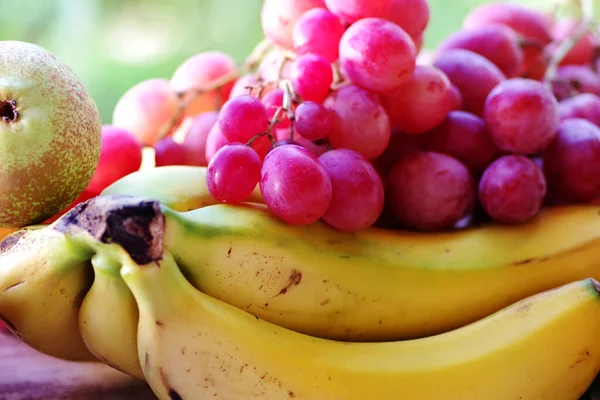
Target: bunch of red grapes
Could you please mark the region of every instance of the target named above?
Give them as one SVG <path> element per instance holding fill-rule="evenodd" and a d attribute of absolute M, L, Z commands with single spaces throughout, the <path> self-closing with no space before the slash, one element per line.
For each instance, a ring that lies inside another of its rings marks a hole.
<path fill-rule="evenodd" d="M 207 188 L 217 200 L 228 203 L 243 202 L 258 185 L 267 206 L 277 217 L 291 224 L 309 224 L 320 219 L 337 229 L 354 232 L 374 225 L 428 231 L 453 229 L 484 221 L 515 224 L 532 220 L 545 205 L 597 202 L 600 198 L 600 87 L 597 33 L 580 29 L 586 20 L 561 18 L 514 3 L 499 2 L 474 8 L 466 17 L 462 28 L 447 37 L 432 54 L 420 50 L 431 13 L 426 0 L 265 0 L 260 18 L 267 41 L 256 49 L 240 71 L 230 57 L 220 52 L 204 52 L 184 61 L 171 78 L 146 80 L 126 92 L 115 108 L 113 125 L 105 127 L 106 139 L 93 193 L 120 177 L 139 168 L 142 146 L 154 146 L 156 166 L 175 164 L 207 166 Z"/>

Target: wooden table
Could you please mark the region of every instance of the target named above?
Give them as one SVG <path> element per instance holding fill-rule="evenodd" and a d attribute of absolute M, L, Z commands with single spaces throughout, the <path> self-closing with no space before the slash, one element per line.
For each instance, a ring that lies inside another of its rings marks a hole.
<path fill-rule="evenodd" d="M 115 370 L 103 364 L 90 362 L 82 363 L 59 360 L 40 353 L 27 346 L 9 334 L 0 333 L 0 400 L 147 400 L 157 400 L 145 383 Z"/>

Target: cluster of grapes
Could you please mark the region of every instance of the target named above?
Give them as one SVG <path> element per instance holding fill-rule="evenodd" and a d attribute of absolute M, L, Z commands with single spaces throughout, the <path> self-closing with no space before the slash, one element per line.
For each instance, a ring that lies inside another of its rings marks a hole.
<path fill-rule="evenodd" d="M 229 56 L 219 52 L 205 52 L 189 58 L 175 72 L 171 79 L 148 79 L 127 91 L 115 108 L 113 122 L 105 139 L 121 152 L 107 150 L 96 174 L 107 177 L 98 188 L 140 166 L 141 146 L 154 147 L 156 166 L 174 164 L 207 166 L 207 184 L 212 195 L 221 202 L 240 203 L 258 186 L 270 211 L 290 224 L 309 224 L 321 218 L 336 229 L 355 231 L 375 225 L 433 231 L 462 227 L 467 222 L 486 220 L 515 224 L 533 219 L 545 205 L 600 202 L 600 84 L 597 33 L 589 17 L 568 19 L 513 3 L 499 2 L 476 7 L 468 14 L 461 29 L 448 36 L 432 54 L 420 49 L 431 16 L 427 0 L 265 0 L 260 17 L 266 40 L 257 47 L 240 70 Z"/>

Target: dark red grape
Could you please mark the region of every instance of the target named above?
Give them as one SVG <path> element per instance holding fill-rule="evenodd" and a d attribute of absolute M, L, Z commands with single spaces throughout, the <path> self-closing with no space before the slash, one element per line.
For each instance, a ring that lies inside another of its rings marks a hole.
<path fill-rule="evenodd" d="M 154 145 L 155 153 L 155 166 L 157 167 L 171 165 L 187 165 L 188 154 L 185 147 L 180 143 L 176 142 L 171 136 L 164 138 Z"/>
<path fill-rule="evenodd" d="M 308 101 L 300 104 L 295 111 L 295 123 L 294 127 L 297 133 L 309 140 L 318 140 L 326 137 L 331 130 L 332 122 L 331 112 L 320 104 Z"/>
<path fill-rule="evenodd" d="M 495 160 L 485 171 L 479 183 L 479 200 L 485 211 L 493 220 L 504 223 L 511 224 L 523 223 L 532 219 L 539 213 L 546 195 L 546 181 L 543 173 L 536 163 L 527 157 L 515 155 L 508 155 Z"/>
<path fill-rule="evenodd" d="M 372 161 L 374 166 L 381 176 L 386 177 L 397 162 L 402 158 L 407 155 L 424 149 L 424 145 L 427 135 L 413 135 L 405 134 L 397 130 L 394 130 L 391 135 L 390 141 L 383 154 Z"/>

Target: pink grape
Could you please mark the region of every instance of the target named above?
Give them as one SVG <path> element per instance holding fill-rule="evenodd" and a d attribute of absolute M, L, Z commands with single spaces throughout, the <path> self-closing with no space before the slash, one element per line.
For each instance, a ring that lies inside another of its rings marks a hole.
<path fill-rule="evenodd" d="M 391 0 L 324 0 L 327 7 L 333 14 L 337 15 L 340 19 L 348 24 L 354 23 L 361 19 L 372 17 L 383 17 L 389 14 L 391 6 Z"/>
<path fill-rule="evenodd" d="M 590 202 L 600 197 L 600 128 L 585 119 L 570 119 L 561 122 L 558 127 L 556 137 L 543 154 L 545 171 L 549 186 L 563 197 L 579 202 Z"/>
<path fill-rule="evenodd" d="M 412 134 L 421 134 L 439 125 L 453 108 L 455 101 L 450 81 L 444 73 L 435 67 L 427 66 L 417 66 L 411 79 L 401 85 L 396 89 L 382 96 L 384 106 L 391 120 L 393 126 L 405 133 Z"/>
<path fill-rule="evenodd" d="M 327 136 L 331 130 L 332 124 L 332 118 L 330 114 L 330 111 L 320 104 L 308 101 L 300 104 L 295 111 L 295 123 L 294 127 L 297 133 L 309 140 L 318 140 Z"/>
<path fill-rule="evenodd" d="M 382 105 L 380 99 L 377 95 L 353 85 L 348 85 L 333 92 L 324 103 L 325 107 L 332 111 L 332 128 L 328 138 L 332 148 L 345 148 L 356 151 L 370 160 L 375 158 L 382 154 L 387 146 L 391 135 L 391 129 L 389 117 Z"/>
<path fill-rule="evenodd" d="M 324 8 L 325 4 L 323 0 L 265 0 L 261 10 L 261 23 L 263 31 L 266 37 L 276 44 L 287 49 L 293 49 L 293 45 L 292 34 L 294 25 L 303 13 L 313 8 Z"/>
<path fill-rule="evenodd" d="M 356 22 L 348 28 L 341 38 L 339 52 L 339 59 L 341 68 L 351 82 L 368 90 L 380 93 L 391 90 L 410 79 L 414 71 L 416 62 L 416 49 L 412 38 L 401 28 L 392 22 L 378 18 L 365 18 Z"/>
<path fill-rule="evenodd" d="M 258 86 L 261 82 L 260 77 L 255 74 L 247 74 L 240 77 L 235 83 L 230 93 L 229 98 L 230 99 L 237 97 L 241 95 L 245 95 L 252 94 L 250 87 L 254 87 Z"/>
<path fill-rule="evenodd" d="M 456 86 L 462 95 L 463 102 L 462 109 L 477 115 L 482 114 L 485 101 L 490 91 L 501 82 L 505 80 L 504 74 L 490 61 L 484 57 L 471 51 L 462 49 L 453 49 L 445 51 L 438 56 L 433 65 L 437 68 L 444 72 L 452 84 Z"/>
<path fill-rule="evenodd" d="M 372 161 L 372 163 L 380 175 L 385 178 L 389 173 L 397 161 L 409 154 L 424 150 L 426 135 L 413 135 L 405 134 L 397 130 L 394 130 L 391 135 L 390 140 L 383 154 Z"/>
<path fill-rule="evenodd" d="M 521 78 L 513 78 L 503 82 L 491 91 L 485 103 L 484 117 L 493 141 L 501 150 L 521 154 L 534 154 L 540 152 L 548 145 L 555 135 L 559 119 L 558 103 L 551 92 L 539 81 Z"/>
<path fill-rule="evenodd" d="M 518 75 L 524 59 L 523 52 L 519 44 L 519 39 L 515 32 L 509 28 L 501 25 L 491 25 L 467 30 L 461 30 L 454 33 L 444 39 L 438 47 L 438 53 L 451 49 L 463 49 L 472 51 L 486 58 L 496 65 L 503 73 L 507 77 L 514 77 Z"/>
<path fill-rule="evenodd" d="M 500 156 L 501 152 L 494 144 L 487 130 L 485 123 L 482 118 L 467 112 L 461 111 L 451 111 L 443 123 L 427 134 L 425 141 L 425 147 L 427 150 L 446 154 L 455 157 L 471 170 L 474 175 L 479 176 L 492 161 Z"/>
<path fill-rule="evenodd" d="M 222 133 L 218 121 L 212 127 L 208 134 L 206 142 L 205 156 L 208 164 L 215 154 L 220 148 L 229 143 L 229 141 L 224 137 Z"/>
<path fill-rule="evenodd" d="M 591 63 L 595 55 L 597 45 L 592 32 L 588 31 L 585 35 L 575 42 L 574 46 L 570 49 L 561 61 L 561 65 L 579 64 L 582 65 Z M 559 43 L 572 36 L 579 26 L 580 21 L 566 19 L 568 20 L 560 20 L 555 23 L 552 28 L 552 32 L 556 43 Z M 558 44 L 553 44 L 555 48 Z"/>
<path fill-rule="evenodd" d="M 390 207 L 396 219 L 407 227 L 425 231 L 447 229 L 451 228 L 461 219 L 472 212 L 475 203 L 476 193 L 474 180 L 469 171 L 461 162 L 452 157 L 443 154 L 432 152 L 416 152 L 408 155 L 398 161 L 393 168 L 388 177 Z"/>
<path fill-rule="evenodd" d="M 497 24 L 507 26 L 527 39 L 532 39 L 536 41 L 541 45 L 549 44 L 552 40 L 551 27 L 551 20 L 546 16 L 540 12 L 531 9 L 521 4 L 505 2 L 495 2 L 497 3 L 484 4 L 476 7 L 471 10 L 464 20 L 463 27 L 468 30 Z"/>
<path fill-rule="evenodd" d="M 582 118 L 591 122 L 600 127 L 600 97 L 593 94 L 585 93 L 561 101 L 559 104 L 559 113 L 561 121 L 576 118 Z"/>
<path fill-rule="evenodd" d="M 231 56 L 219 51 L 209 51 L 196 54 L 183 62 L 175 71 L 171 79 L 170 83 L 174 90 L 179 93 L 188 92 L 205 88 L 216 80 L 235 72 L 236 68 L 235 60 Z M 215 110 L 224 102 L 228 99 L 235 80 L 231 78 L 231 81 L 224 84 L 218 89 L 206 92 L 198 96 L 186 107 L 185 112 L 187 116 L 194 116 L 207 111 Z"/>
<path fill-rule="evenodd" d="M 308 150 L 312 154 L 318 157 L 329 149 L 327 147 L 325 144 L 318 144 L 315 142 L 301 136 L 295 130 L 293 141 L 290 137 L 290 132 L 289 128 L 284 130 L 276 130 L 275 135 L 275 139 L 278 141 L 285 142 L 289 144 L 296 144 Z"/>
<path fill-rule="evenodd" d="M 207 186 L 210 194 L 219 201 L 226 203 L 238 203 L 248 198 L 258 183 L 260 178 L 261 170 L 261 161 L 257 153 L 250 147 L 241 143 L 231 143 L 224 146 L 217 151 L 208 166 L 206 178 Z"/>
<path fill-rule="evenodd" d="M 241 95 L 228 100 L 223 106 L 220 112 L 218 123 L 222 134 L 229 142 L 246 142 L 256 135 L 266 131 L 269 125 L 267 113 L 264 106 L 259 99 L 250 95 Z"/>
<path fill-rule="evenodd" d="M 462 95 L 459 89 L 453 84 L 451 84 L 452 98 L 452 110 L 458 110 L 462 109 L 463 104 L 463 100 Z"/>
<path fill-rule="evenodd" d="M 393 22 L 399 26 L 411 36 L 416 43 L 420 36 L 422 41 L 422 35 L 425 31 L 430 19 L 430 10 L 428 0 L 390 0 L 391 6 L 389 12 L 385 15 L 383 17 Z"/>
<path fill-rule="evenodd" d="M 520 70 L 520 77 L 538 80 L 542 80 L 547 70 L 548 64 L 548 59 L 545 50 L 539 48 L 538 45 L 532 44 L 522 44 L 521 46 L 523 50 L 524 60 Z"/>
<path fill-rule="evenodd" d="M 517 155 L 508 155 L 495 160 L 485 171 L 479 183 L 479 200 L 486 213 L 495 221 L 508 224 L 516 224 L 528 221 L 535 217 L 539 212 L 543 204 L 547 189 L 544 174 L 535 162 L 526 157 Z"/>
<path fill-rule="evenodd" d="M 192 119 L 192 123 L 184 139 L 183 143 L 186 153 L 187 165 L 207 166 L 208 162 L 206 158 L 206 148 L 208 135 L 212 128 L 217 123 L 219 113 L 216 111 L 210 111 L 198 115 Z"/>
<path fill-rule="evenodd" d="M 330 62 L 317 54 L 308 53 L 298 57 L 291 65 L 290 76 L 290 81 L 296 93 L 300 95 L 304 101 L 309 101 L 322 102 L 328 95 L 333 79 L 333 72 Z"/>
<path fill-rule="evenodd" d="M 600 76 L 588 67 L 580 65 L 564 65 L 566 66 L 559 67 L 553 81 L 553 91 L 558 100 L 562 100 L 566 98 L 571 97 L 580 93 L 591 93 L 600 96 Z"/>
<path fill-rule="evenodd" d="M 327 172 L 331 180 L 332 194 L 330 203 L 323 217 L 326 222 L 337 229 L 347 231 L 360 231 L 373 225 L 381 213 L 384 205 L 384 190 L 382 181 L 375 169 L 369 161 L 361 155 L 351 150 L 345 149 L 329 150 L 320 156 L 319 160 Z"/>
<path fill-rule="evenodd" d="M 328 10 L 321 8 L 314 8 L 304 13 L 297 21 L 293 29 L 293 38 L 294 48 L 297 54 L 301 55 L 311 53 L 319 55 L 325 58 L 331 63 L 335 62 L 339 56 L 339 46 L 340 40 L 346 28 L 342 24 L 336 16 Z"/>
<path fill-rule="evenodd" d="M 155 153 L 155 164 L 157 167 L 171 165 L 187 165 L 187 156 L 188 154 L 185 147 L 181 144 L 177 142 L 170 136 L 161 140 L 154 145 Z"/>
<path fill-rule="evenodd" d="M 264 160 L 261 172 L 260 183 L 260 189 L 266 205 L 277 217 L 288 223 L 296 225 L 303 225 L 312 223 L 321 218 L 328 208 L 332 195 L 331 181 L 326 171 L 316 157 L 303 147 L 295 145 L 283 145 L 275 148 L 268 153 Z"/>
<path fill-rule="evenodd" d="M 102 126 L 101 150 L 100 157 L 92 179 L 85 190 L 95 193 L 100 193 L 107 187 L 121 178 L 140 169 L 142 161 L 142 145 L 139 139 L 129 131 L 124 129 L 108 125 Z"/>
<path fill-rule="evenodd" d="M 281 89 L 276 89 L 269 92 L 262 97 L 262 102 L 265 107 L 267 114 L 268 119 L 271 120 L 275 115 L 278 109 L 283 106 L 284 95 L 284 91 Z M 277 115 L 280 122 L 275 125 L 276 129 L 287 129 L 290 125 L 290 121 L 285 110 L 283 110 Z"/>

